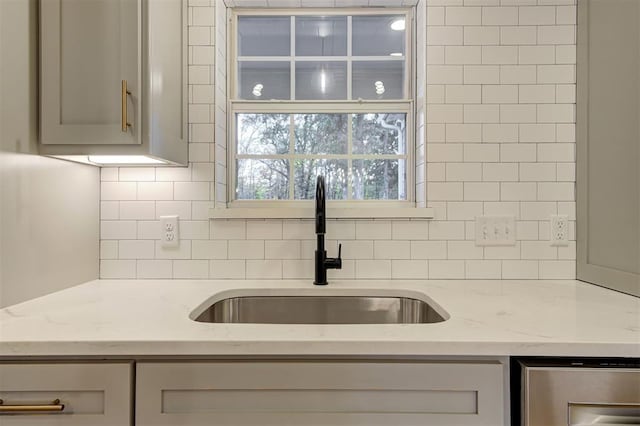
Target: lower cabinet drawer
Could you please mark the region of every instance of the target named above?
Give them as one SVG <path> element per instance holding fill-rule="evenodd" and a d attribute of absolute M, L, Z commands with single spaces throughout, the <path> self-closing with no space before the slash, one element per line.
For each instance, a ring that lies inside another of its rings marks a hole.
<path fill-rule="evenodd" d="M 362 426 L 391 425 L 397 426 L 434 425 L 474 425 L 499 426 L 504 424 L 503 365 L 497 362 L 477 363 L 422 362 L 410 363 L 385 362 L 253 362 L 137 363 L 137 392 L 136 426 L 255 425 L 358 425 Z"/>
<path fill-rule="evenodd" d="M 123 426 L 131 425 L 132 415 L 131 396 L 132 382 L 132 366 L 127 363 L 79 363 L 75 364 L 61 363 L 36 364 L 32 363 L 0 363 L 0 425 L 5 426 Z"/>

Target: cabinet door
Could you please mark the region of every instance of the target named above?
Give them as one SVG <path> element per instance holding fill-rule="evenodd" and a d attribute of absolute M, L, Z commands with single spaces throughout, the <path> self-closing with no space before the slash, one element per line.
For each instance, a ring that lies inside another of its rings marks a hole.
<path fill-rule="evenodd" d="M 503 389 L 503 366 L 498 363 L 453 363 L 427 362 L 405 363 L 380 362 L 221 362 L 217 363 L 142 363 L 137 365 L 136 424 L 140 426 L 269 425 L 365 426 L 468 425 L 501 426 L 504 420 Z"/>
<path fill-rule="evenodd" d="M 0 364 L 0 424 L 6 426 L 124 426 L 131 425 L 131 367 L 129 363 L 111 364 L 96 363 L 88 364 L 55 364 Z M 39 406 L 44 410 L 34 415 Z"/>
<path fill-rule="evenodd" d="M 41 73 L 41 143 L 46 144 L 140 144 L 140 90 L 141 0 L 40 0 Z M 126 81 L 129 94 L 123 93 L 122 81 Z M 122 115 L 126 109 L 126 120 Z"/>

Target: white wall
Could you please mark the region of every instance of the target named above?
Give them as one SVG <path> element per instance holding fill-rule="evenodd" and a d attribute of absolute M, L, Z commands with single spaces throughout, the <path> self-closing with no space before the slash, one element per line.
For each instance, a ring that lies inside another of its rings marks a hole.
<path fill-rule="evenodd" d="M 436 208 L 435 221 L 341 221 L 328 223 L 328 251 L 334 255 L 338 238 L 343 244 L 344 268 L 340 271 L 330 271 L 330 276 L 349 278 L 489 278 L 575 278 L 575 0 L 422 0 L 419 8 L 426 6 L 426 36 L 418 47 L 427 63 L 426 123 L 428 206 Z M 312 278 L 314 239 L 313 222 L 292 220 L 208 221 L 207 214 L 215 199 L 215 174 L 220 182 L 225 170 L 216 168 L 225 152 L 213 142 L 222 131 L 224 112 L 214 105 L 216 90 L 224 87 L 224 67 L 215 67 L 216 57 L 224 57 L 225 45 L 214 45 L 225 33 L 216 35 L 216 8 L 221 11 L 222 0 L 189 0 L 189 93 L 190 167 L 170 169 L 102 169 L 101 228 L 101 278 Z M 517 244 L 513 247 L 476 247 L 474 241 L 474 217 L 482 215 L 515 215 L 517 222 Z M 160 215 L 179 214 L 183 241 L 177 250 L 162 249 L 157 240 Z M 570 215 L 570 246 L 558 248 L 549 243 L 549 215 Z"/>
<path fill-rule="evenodd" d="M 0 0 L 0 7 L 0 214 L 0 308 L 96 278 L 98 273 L 99 172 L 97 168 L 37 156 L 37 0 Z"/>

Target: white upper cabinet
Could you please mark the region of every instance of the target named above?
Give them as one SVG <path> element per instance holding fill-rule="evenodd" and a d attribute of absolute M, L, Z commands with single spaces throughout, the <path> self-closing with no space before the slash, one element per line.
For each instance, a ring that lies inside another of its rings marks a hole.
<path fill-rule="evenodd" d="M 172 164 L 187 164 L 186 115 L 186 0 L 40 0 L 40 87 L 41 122 L 40 137 L 42 154 L 67 157 L 104 155 L 143 156 L 164 160 Z"/>

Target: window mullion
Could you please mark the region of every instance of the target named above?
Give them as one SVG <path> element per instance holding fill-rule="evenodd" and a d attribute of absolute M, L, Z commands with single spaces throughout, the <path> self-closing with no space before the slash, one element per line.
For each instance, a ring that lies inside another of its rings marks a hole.
<path fill-rule="evenodd" d="M 295 33 L 295 27 L 296 25 L 295 20 L 295 16 L 291 16 L 290 39 L 290 75 L 290 90 L 291 94 L 290 96 L 292 100 L 296 100 L 296 95 L 295 91 L 296 87 L 295 82 L 295 56 L 296 52 Z"/>
<path fill-rule="evenodd" d="M 348 156 L 347 185 L 347 200 L 352 200 L 353 196 L 352 191 L 353 169 L 353 114 L 349 113 L 348 116 L 347 130 L 348 140 L 348 148 L 347 152 L 349 157 Z"/>
<path fill-rule="evenodd" d="M 291 156 L 289 160 L 289 199 L 294 200 L 295 180 L 295 174 L 294 170 L 295 164 L 295 160 L 293 157 L 295 154 L 295 123 L 294 114 L 290 114 L 290 130 L 289 141 L 290 139 L 289 148 L 289 155 Z"/>
<path fill-rule="evenodd" d="M 347 99 L 352 101 L 352 38 L 352 16 L 348 16 L 347 19 Z"/>

